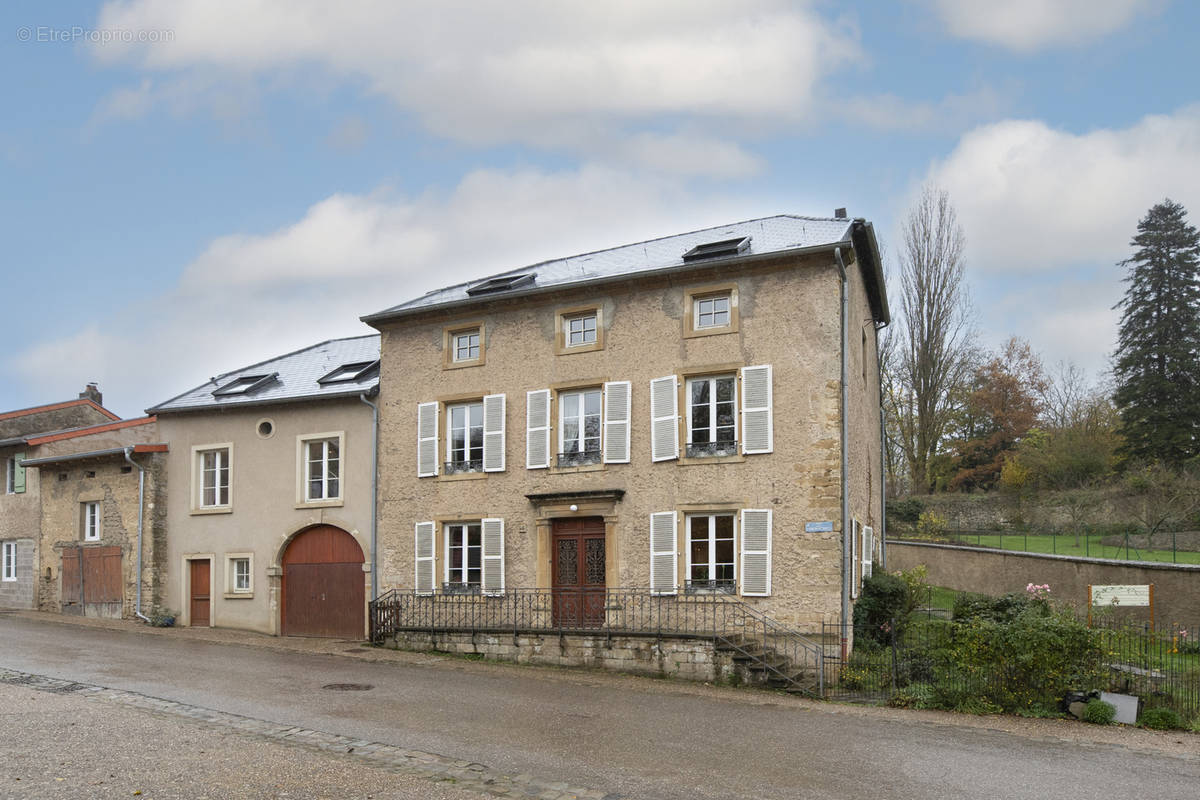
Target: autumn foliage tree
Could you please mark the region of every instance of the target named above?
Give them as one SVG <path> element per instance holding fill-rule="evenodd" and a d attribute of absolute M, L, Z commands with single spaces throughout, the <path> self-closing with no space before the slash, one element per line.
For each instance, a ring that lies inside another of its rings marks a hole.
<path fill-rule="evenodd" d="M 1041 406 L 1040 399 L 1046 391 L 1047 383 L 1040 360 L 1027 342 L 1014 337 L 1002 349 L 975 371 L 973 388 L 969 395 L 957 446 L 957 469 L 948 487 L 953 490 L 990 489 L 998 482 L 1006 459 L 1037 422 Z"/>

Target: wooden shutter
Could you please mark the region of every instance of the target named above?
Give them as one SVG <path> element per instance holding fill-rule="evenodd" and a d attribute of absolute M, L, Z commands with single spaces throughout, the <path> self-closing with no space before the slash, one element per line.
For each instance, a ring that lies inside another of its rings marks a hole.
<path fill-rule="evenodd" d="M 741 389 L 742 411 L 742 450 L 744 454 L 769 453 L 773 451 L 773 423 L 772 368 L 769 364 L 742 368 L 742 385 Z"/>
<path fill-rule="evenodd" d="M 505 394 L 487 395 L 483 399 L 483 468 L 485 472 L 500 472 L 505 470 Z"/>
<path fill-rule="evenodd" d="M 431 521 L 415 523 L 415 591 L 419 594 L 433 594 L 436 588 L 435 553 L 435 523 Z"/>
<path fill-rule="evenodd" d="M 651 551 L 650 574 L 650 586 L 652 594 L 677 594 L 678 551 L 677 534 L 677 515 L 675 511 L 652 513 L 650 517 L 650 547 Z"/>
<path fill-rule="evenodd" d="M 26 470 L 22 463 L 26 453 L 14 453 L 12 464 L 13 474 L 13 493 L 22 493 L 26 491 Z"/>
<path fill-rule="evenodd" d="M 652 380 L 650 385 L 652 461 L 660 461 L 676 459 L 679 454 L 677 381 L 675 375 Z"/>
<path fill-rule="evenodd" d="M 862 560 L 862 576 L 864 579 L 872 577 L 873 572 L 874 542 L 874 532 L 871 526 L 866 526 L 862 529 L 863 533 Z"/>
<path fill-rule="evenodd" d="M 859 592 L 859 585 L 861 565 L 859 551 L 861 532 L 860 524 L 857 519 L 852 520 L 851 541 L 850 578 L 851 599 L 856 599 Z"/>
<path fill-rule="evenodd" d="M 544 469 L 550 466 L 550 389 L 527 391 L 527 469 Z"/>
<path fill-rule="evenodd" d="M 603 387 L 604 393 L 604 447 L 603 462 L 608 463 L 630 463 L 631 383 L 627 381 L 605 383 Z"/>
<path fill-rule="evenodd" d="M 504 520 L 497 518 L 487 518 L 482 520 L 482 552 L 483 556 L 482 571 L 482 591 L 486 594 L 502 594 L 504 590 Z"/>
<path fill-rule="evenodd" d="M 418 477 L 436 476 L 438 472 L 438 403 L 434 402 L 418 404 Z"/>
<path fill-rule="evenodd" d="M 741 536 L 740 583 L 741 594 L 745 596 L 766 596 L 771 594 L 771 568 L 772 510 L 743 509 L 741 513 Z"/>

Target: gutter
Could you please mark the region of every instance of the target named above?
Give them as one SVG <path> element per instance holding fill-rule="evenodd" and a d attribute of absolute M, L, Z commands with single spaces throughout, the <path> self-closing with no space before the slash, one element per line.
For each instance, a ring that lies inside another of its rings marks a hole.
<path fill-rule="evenodd" d="M 360 401 L 372 408 L 372 448 L 371 471 L 371 522 L 370 537 L 371 559 L 371 601 L 379 596 L 378 577 L 378 553 L 377 549 L 378 513 L 378 445 L 379 406 L 367 399 L 368 393 L 364 392 L 359 395 Z"/>
<path fill-rule="evenodd" d="M 142 613 L 143 554 L 145 475 L 145 470 L 143 466 L 132 459 L 133 446 L 124 447 L 123 452 L 125 460 L 139 471 L 138 490 L 138 502 L 137 569 L 136 567 L 137 582 L 135 612 L 134 616 L 150 624 L 150 619 Z"/>
<path fill-rule="evenodd" d="M 849 398 L 848 383 L 848 276 L 841 249 L 837 247 L 833 250 L 840 277 L 840 376 L 841 386 L 840 409 L 840 444 L 841 462 L 840 467 L 841 501 L 842 552 L 843 559 L 841 603 L 841 654 L 844 662 L 848 654 L 848 626 L 850 617 L 850 596 L 853 567 L 851 560 L 851 538 L 848 487 L 849 458 L 848 449 L 849 428 L 848 417 Z"/>
<path fill-rule="evenodd" d="M 177 407 L 168 407 L 164 404 L 147 409 L 146 413 L 158 416 L 165 414 L 178 414 L 223 411 L 232 411 L 244 408 L 250 408 L 273 405 L 281 405 L 295 403 L 354 398 L 363 394 L 376 395 L 379 387 L 377 382 L 374 386 L 364 390 L 359 388 L 333 393 L 312 394 L 285 398 L 267 398 L 256 400 L 221 403 L 207 403 L 193 406 Z"/>
<path fill-rule="evenodd" d="M 28 467 L 39 467 L 47 465 L 107 457 L 124 454 L 131 449 L 133 453 L 162 452 L 167 452 L 168 448 L 167 444 L 141 444 L 128 447 L 120 447 L 101 450 L 23 460 L 22 465 Z"/>

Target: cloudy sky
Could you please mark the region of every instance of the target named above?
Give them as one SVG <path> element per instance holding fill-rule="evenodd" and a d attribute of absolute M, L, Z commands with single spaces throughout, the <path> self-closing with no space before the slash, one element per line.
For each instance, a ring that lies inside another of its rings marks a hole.
<path fill-rule="evenodd" d="M 104 3 L 6 2 L 0 10 L 0 233 L 0 291 L 9 330 L 0 363 L 0 411 L 73 397 L 87 381 L 99 381 L 108 406 L 127 417 L 215 375 L 322 339 L 368 332 L 357 318 L 438 286 L 550 258 L 774 213 L 830 215 L 836 206 L 874 221 L 888 256 L 898 252 L 898 224 L 924 182 L 948 189 L 966 233 L 969 280 L 984 343 L 1024 335 L 1049 363 L 1071 358 L 1094 375 L 1108 364 L 1128 242 L 1147 208 L 1168 195 L 1200 217 L 1199 4 L 1186 0 L 858 0 L 795 2 L 767 0 L 419 2 L 292 0 L 134 0 Z"/>

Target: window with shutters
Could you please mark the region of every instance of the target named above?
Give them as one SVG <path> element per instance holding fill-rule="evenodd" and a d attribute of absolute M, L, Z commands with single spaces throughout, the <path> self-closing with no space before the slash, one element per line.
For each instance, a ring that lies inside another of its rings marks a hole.
<path fill-rule="evenodd" d="M 482 401 L 447 405 L 446 410 L 446 446 L 445 469 L 446 474 L 482 471 L 484 450 L 484 405 Z"/>
<path fill-rule="evenodd" d="M 482 525 L 478 522 L 448 524 L 444 525 L 445 557 L 445 573 L 443 590 L 448 593 L 475 592 L 481 588 L 483 575 Z"/>
<path fill-rule="evenodd" d="M 192 448 L 193 458 L 193 492 L 192 513 L 228 513 L 231 509 L 231 458 L 233 446 L 229 443 L 220 445 L 203 445 Z"/>
<path fill-rule="evenodd" d="M 735 516 L 731 514 L 687 514 L 686 521 L 687 581 L 685 591 L 694 593 L 705 592 L 736 593 L 736 534 Z"/>
<path fill-rule="evenodd" d="M 600 463 L 628 463 L 630 444 L 631 382 L 614 381 L 592 386 L 586 385 L 529 391 L 526 395 L 526 468 L 531 469 L 600 469 Z"/>
<path fill-rule="evenodd" d="M 6 459 L 6 493 L 10 494 L 23 493 L 26 488 L 26 472 L 25 468 L 22 464 L 24 454 L 18 453 Z"/>
<path fill-rule="evenodd" d="M 738 443 L 737 428 L 737 379 L 735 375 L 720 375 L 689 378 L 685 383 L 687 433 L 686 444 L 686 457 L 724 456 L 736 455 Z"/>
<path fill-rule="evenodd" d="M 604 349 L 604 331 L 602 311 L 598 305 L 590 305 L 557 310 L 556 316 L 557 325 L 556 352 L 560 355 L 588 352 Z"/>
<path fill-rule="evenodd" d="M 343 500 L 344 432 L 330 432 L 297 436 L 298 503 L 304 505 L 339 505 Z"/>
<path fill-rule="evenodd" d="M 684 334 L 685 338 L 700 336 L 715 335 L 737 332 L 739 324 L 737 284 L 730 283 L 714 286 L 699 287 L 685 291 L 685 307 Z"/>
<path fill-rule="evenodd" d="M 443 330 L 443 367 L 449 369 L 482 365 L 485 361 L 485 330 L 482 322 L 459 323 Z"/>
<path fill-rule="evenodd" d="M 17 559 L 16 548 L 16 542 L 10 541 L 4 541 L 2 548 L 2 581 L 13 581 L 17 580 L 17 572 L 16 563 Z"/>

